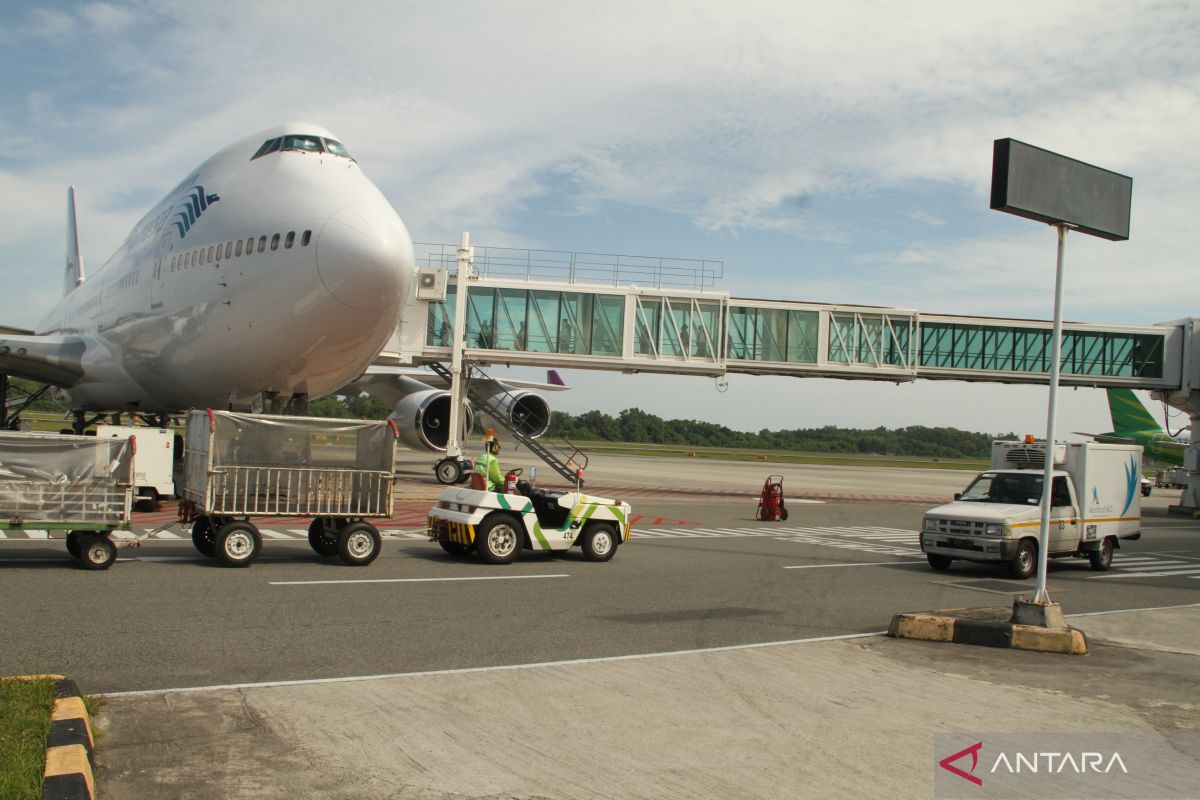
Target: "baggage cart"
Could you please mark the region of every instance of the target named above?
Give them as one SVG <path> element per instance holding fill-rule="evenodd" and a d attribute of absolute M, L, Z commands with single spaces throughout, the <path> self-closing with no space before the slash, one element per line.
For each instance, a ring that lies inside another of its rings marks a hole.
<path fill-rule="evenodd" d="M 0 435 L 0 530 L 44 530 L 54 539 L 53 533 L 63 533 L 67 550 L 84 568 L 96 570 L 108 568 L 116 558 L 116 547 L 109 537 L 114 530 L 128 528 L 130 523 L 134 484 L 134 456 L 137 440 L 2 431 Z"/>
<path fill-rule="evenodd" d="M 180 522 L 192 523 L 192 541 L 198 551 L 231 566 L 248 566 L 261 552 L 262 538 L 251 518 L 270 517 L 311 517 L 308 532 L 310 547 L 322 557 L 338 555 L 345 564 L 363 566 L 376 559 L 381 547 L 379 531 L 367 519 L 391 517 L 393 510 L 394 457 L 398 430 L 393 422 L 249 414 L 210 410 L 192 410 L 188 415 L 184 439 L 184 462 L 180 491 Z"/>

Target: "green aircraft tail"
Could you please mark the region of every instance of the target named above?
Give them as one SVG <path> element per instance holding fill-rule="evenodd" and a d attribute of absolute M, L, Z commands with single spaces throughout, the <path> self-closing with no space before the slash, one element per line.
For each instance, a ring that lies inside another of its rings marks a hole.
<path fill-rule="evenodd" d="M 1111 388 L 1107 392 L 1110 411 L 1114 432 L 1119 434 L 1137 432 L 1162 431 L 1161 427 L 1138 398 L 1132 390 Z"/>

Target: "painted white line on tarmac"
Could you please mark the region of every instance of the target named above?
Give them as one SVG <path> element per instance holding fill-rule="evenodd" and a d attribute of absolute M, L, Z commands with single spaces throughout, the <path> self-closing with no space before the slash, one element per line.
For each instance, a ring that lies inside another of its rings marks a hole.
<path fill-rule="evenodd" d="M 1071 617 L 1081 617 L 1098 616 L 1147 611 L 1168 610 L 1192 608 L 1200 608 L 1200 603 L 1187 604 L 1159 607 L 1150 607 L 1090 612 L 1086 612 L 1067 614 L 1064 616 Z"/>
<path fill-rule="evenodd" d="M 890 561 L 888 562 L 862 562 L 810 565 L 788 566 L 784 566 L 783 569 L 806 569 L 823 568 L 846 567 L 874 566 L 879 565 L 899 565 L 924 567 L 924 564 L 904 561 Z"/>
<path fill-rule="evenodd" d="M 151 696 L 167 694 L 225 690 L 236 690 L 375 681 L 393 678 L 419 678 L 449 675 L 476 674 L 641 660 L 677 656 L 687 656 L 760 649 L 765 648 L 886 636 L 886 630 L 873 632 L 837 635 L 761 643 L 602 657 L 496 666 L 463 668 L 347 677 L 220 685 L 105 693 L 105 697 Z"/>
<path fill-rule="evenodd" d="M 543 575 L 478 576 L 474 577 L 427 578 L 390 579 L 353 579 L 331 580 L 292 581 L 268 582 L 268 585 L 279 586 L 306 585 L 359 584 L 386 583 L 413 583 L 483 581 L 559 578 L 568 578 L 570 574 L 547 574 Z"/>

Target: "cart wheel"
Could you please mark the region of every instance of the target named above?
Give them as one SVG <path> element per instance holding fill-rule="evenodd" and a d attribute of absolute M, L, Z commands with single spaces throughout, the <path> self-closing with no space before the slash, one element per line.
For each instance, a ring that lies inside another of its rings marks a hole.
<path fill-rule="evenodd" d="M 616 552 L 618 545 L 618 540 L 615 528 L 608 522 L 598 522 L 591 524 L 584 533 L 581 546 L 585 557 L 588 561 L 603 562 L 610 560 Z"/>
<path fill-rule="evenodd" d="M 451 485 L 457 484 L 461 479 L 462 475 L 462 467 L 457 458 L 444 458 L 435 464 L 435 475 L 440 484 Z"/>
<path fill-rule="evenodd" d="M 317 554 L 323 557 L 330 557 L 338 554 L 338 532 L 347 525 L 347 520 L 343 518 L 334 518 L 318 517 L 313 520 L 308 529 L 308 540 L 311 547 Z"/>
<path fill-rule="evenodd" d="M 782 508 L 780 514 L 781 518 L 784 522 L 788 520 L 788 512 L 786 508 Z"/>
<path fill-rule="evenodd" d="M 486 518 L 477 528 L 476 537 L 476 548 L 481 558 L 486 562 L 494 564 L 510 564 L 516 557 L 523 543 L 523 527 L 515 517 L 506 513 L 495 513 Z"/>
<path fill-rule="evenodd" d="M 93 533 L 89 531 L 69 531 L 66 537 L 66 548 L 70 555 L 79 559 L 82 555 L 82 544 L 81 540 L 83 536 Z"/>
<path fill-rule="evenodd" d="M 379 555 L 381 548 L 381 539 L 378 531 L 373 524 L 361 521 L 352 523 L 344 527 L 339 534 L 337 543 L 338 555 L 345 564 L 353 566 L 364 566 L 369 564 Z"/>
<path fill-rule="evenodd" d="M 90 570 L 101 570 L 106 569 L 116 560 L 117 554 L 115 546 L 108 538 L 106 534 L 89 533 L 81 538 L 81 563 L 84 568 Z"/>
<path fill-rule="evenodd" d="M 195 547 L 200 553 L 208 557 L 216 557 L 214 526 L 210 517 L 201 516 L 194 522 L 192 530 L 192 540 Z"/>
<path fill-rule="evenodd" d="M 257 558 L 261 550 L 261 535 L 255 526 L 245 521 L 233 521 L 220 526 L 216 536 L 216 555 L 226 566 L 246 567 Z"/>

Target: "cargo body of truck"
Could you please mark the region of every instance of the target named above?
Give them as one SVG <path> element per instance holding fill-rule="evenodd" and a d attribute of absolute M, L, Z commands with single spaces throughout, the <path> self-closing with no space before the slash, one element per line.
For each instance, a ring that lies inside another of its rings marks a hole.
<path fill-rule="evenodd" d="M 1046 448 L 1044 442 L 997 441 L 992 444 L 992 468 L 979 474 L 964 492 L 955 495 L 955 501 L 929 510 L 924 516 L 919 540 L 932 568 L 946 570 L 954 560 L 1007 564 L 1013 577 L 1028 578 L 1037 570 Z M 1086 557 L 1094 570 L 1107 570 L 1120 540 L 1141 538 L 1140 445 L 1085 443 L 1055 445 L 1048 546 L 1049 558 Z"/>
<path fill-rule="evenodd" d="M 97 425 L 96 436 L 102 438 L 136 438 L 135 502 L 145 502 L 151 511 L 157 511 L 160 499 L 172 497 L 175 493 L 175 469 L 177 458 L 182 459 L 182 452 L 176 452 L 176 436 L 171 430 L 140 426 L 105 425 Z"/>

